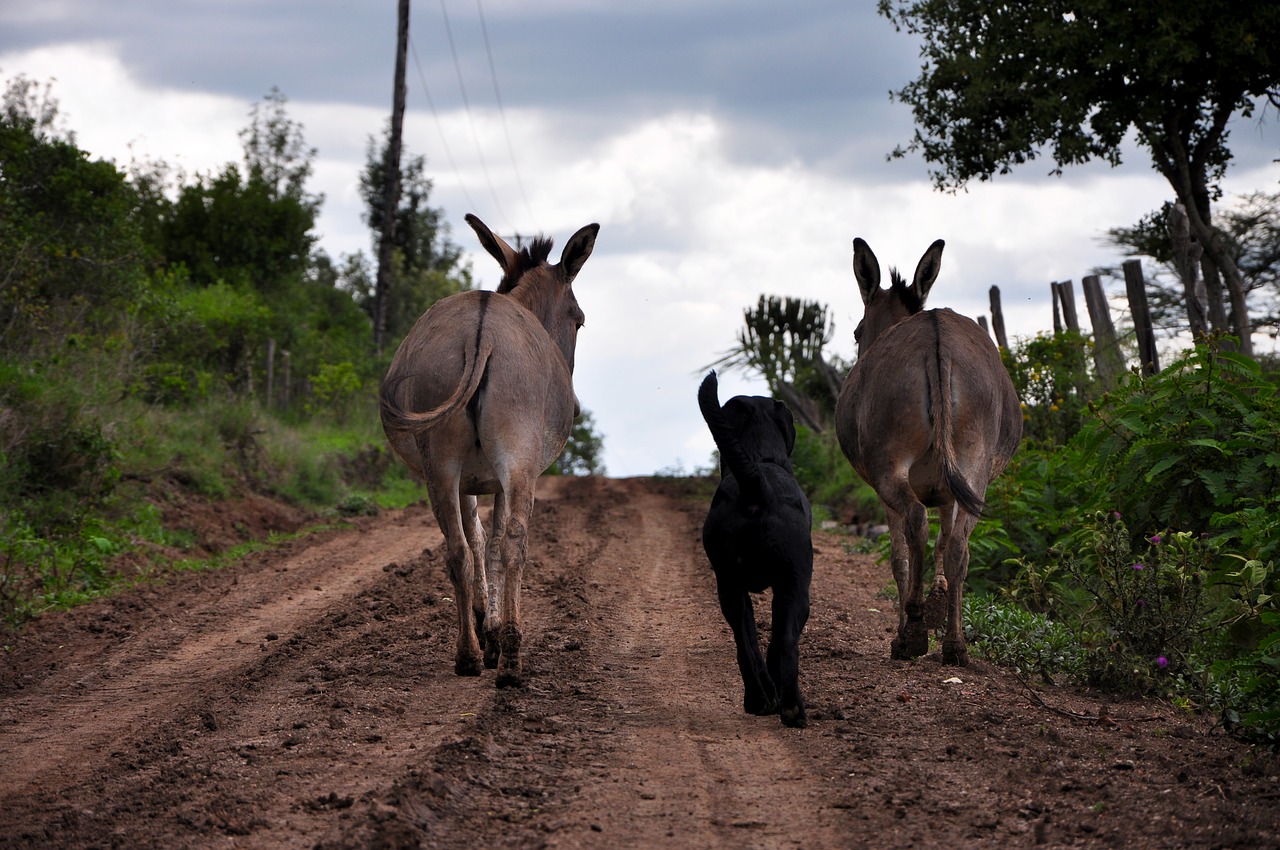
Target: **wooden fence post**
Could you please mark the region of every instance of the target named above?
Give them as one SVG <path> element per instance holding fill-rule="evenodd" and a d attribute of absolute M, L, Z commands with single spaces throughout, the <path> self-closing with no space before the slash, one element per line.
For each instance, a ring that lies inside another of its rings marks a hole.
<path fill-rule="evenodd" d="M 990 309 L 994 334 L 997 345 L 1003 349 L 1008 350 L 1008 345 L 1000 300 L 1000 294 L 998 286 L 992 285 L 989 291 Z"/>
<path fill-rule="evenodd" d="M 1074 295 L 1073 286 L 1070 279 L 1052 284 L 1055 298 L 1055 319 L 1056 317 L 1056 306 L 1060 303 L 1066 330 L 1079 334 L 1080 330 Z M 1055 331 L 1058 329 L 1055 321 Z"/>
<path fill-rule="evenodd" d="M 1138 343 L 1141 366 L 1144 374 L 1153 375 L 1159 371 L 1158 358 L 1155 345 L 1154 332 L 1150 315 L 1140 259 L 1130 259 L 1122 263 L 1126 284 L 1126 288 Z"/>
<path fill-rule="evenodd" d="M 275 373 L 275 360 L 277 343 L 274 338 L 267 339 L 266 354 L 266 373 L 265 406 L 268 410 L 274 407 Z"/>
<path fill-rule="evenodd" d="M 1050 282 L 1053 323 L 1053 332 L 1055 336 L 1061 333 L 1063 329 L 1060 305 L 1060 296 L 1057 282 Z"/>
<path fill-rule="evenodd" d="M 1124 358 L 1118 343 L 1108 304 L 1099 279 L 1098 275 L 1090 275 L 1082 278 L 1082 287 L 1093 330 L 1094 342 L 1094 355 L 1096 371 L 1105 391 L 1113 389 L 1124 368 Z"/>
<path fill-rule="evenodd" d="M 281 407 L 287 409 L 291 403 L 292 399 L 291 353 L 287 350 L 282 351 L 283 367 L 283 384 L 281 396 Z"/>
<path fill-rule="evenodd" d="M 976 320 L 979 325 L 986 334 L 990 335 L 990 332 L 987 319 L 985 315 L 979 315 Z"/>

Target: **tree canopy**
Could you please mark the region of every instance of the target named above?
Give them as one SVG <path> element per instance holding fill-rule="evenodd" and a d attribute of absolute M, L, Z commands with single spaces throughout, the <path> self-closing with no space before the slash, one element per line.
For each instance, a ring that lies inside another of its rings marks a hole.
<path fill-rule="evenodd" d="M 918 150 L 929 164 L 936 186 L 954 190 L 1048 155 L 1054 172 L 1098 158 L 1117 166 L 1131 130 L 1188 211 L 1194 236 L 1204 245 L 1208 274 L 1223 273 L 1231 296 L 1236 329 L 1247 352 L 1249 331 L 1242 276 L 1211 220 L 1211 204 L 1220 194 L 1219 183 L 1231 159 L 1227 125 L 1234 115 L 1250 116 L 1263 101 L 1280 106 L 1280 4 L 1264 0 L 1143 0 L 1118 5 L 1107 0 L 988 0 L 960 3 L 943 0 L 879 0 L 879 11 L 896 26 L 922 38 L 922 74 L 892 95 L 912 107 L 916 125 L 912 140 L 894 156 Z"/>
<path fill-rule="evenodd" d="M 426 161 L 422 155 L 403 157 L 400 165 L 398 203 L 392 240 L 392 265 L 384 310 L 386 340 L 391 350 L 429 306 L 441 298 L 473 287 L 469 266 L 462 264 L 462 249 L 450 239 L 450 230 L 443 210 L 429 205 L 433 183 L 426 175 Z M 384 219 L 383 198 L 388 175 L 389 141 L 385 136 L 380 146 L 372 137 L 368 140 L 366 165 L 360 176 L 361 193 L 366 205 L 363 219 L 370 229 L 375 255 Z M 372 319 L 376 313 L 374 272 L 361 255 L 348 261 L 349 273 L 346 279 L 358 301 Z"/>

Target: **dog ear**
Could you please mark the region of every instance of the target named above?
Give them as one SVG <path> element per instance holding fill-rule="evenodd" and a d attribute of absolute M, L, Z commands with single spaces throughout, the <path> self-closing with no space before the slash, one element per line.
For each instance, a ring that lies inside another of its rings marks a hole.
<path fill-rule="evenodd" d="M 775 400 L 774 416 L 780 431 L 784 439 L 788 456 L 792 453 L 797 438 L 793 414 L 785 403 Z"/>

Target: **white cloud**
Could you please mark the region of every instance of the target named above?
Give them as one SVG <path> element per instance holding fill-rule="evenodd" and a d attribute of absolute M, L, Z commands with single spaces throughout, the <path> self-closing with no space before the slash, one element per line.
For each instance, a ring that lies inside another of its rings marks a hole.
<path fill-rule="evenodd" d="M 1106 228 L 1131 224 L 1166 200 L 1170 191 L 1139 154 L 1121 172 L 1094 167 L 1039 180 L 1030 172 L 951 195 L 934 192 L 918 162 L 883 163 L 881 148 L 835 139 L 829 149 L 844 161 L 839 169 L 786 151 L 784 131 L 776 126 L 766 148 L 783 152 L 766 158 L 741 134 L 746 123 L 728 112 L 690 107 L 687 102 L 638 114 L 577 114 L 560 103 L 552 109 L 507 109 L 505 120 L 493 110 L 428 112 L 415 100 L 405 122 L 408 152 L 426 155 L 435 190 L 432 203 L 445 209 L 456 241 L 468 251 L 478 280 L 491 289 L 498 277 L 494 261 L 478 249 L 461 216 L 474 211 L 500 232 L 547 232 L 561 245 L 578 227 L 595 220 L 602 225 L 595 252 L 575 286 L 587 317 L 577 356 L 577 392 L 605 435 L 605 459 L 612 475 L 639 475 L 680 463 L 686 468 L 705 464 L 713 448 L 693 398 L 704 367 L 733 344 L 743 311 L 764 292 L 824 301 L 836 322 L 835 354 L 852 356 L 852 332 L 861 311 L 850 266 L 852 237 L 865 237 L 882 263 L 910 275 L 925 248 L 939 236 L 947 241 L 942 273 L 930 303 L 973 315 L 987 313 L 989 286 L 999 285 L 1010 335 L 1028 335 L 1052 327 L 1048 282 L 1080 278 L 1094 266 L 1120 259 L 1098 241 Z M 190 173 L 211 171 L 242 158 L 238 131 L 248 123 L 251 102 L 172 84 L 161 88 L 137 82 L 111 43 L 97 42 L 0 54 L 0 70 L 38 80 L 57 78 L 54 93 L 80 145 L 94 154 L 126 164 L 133 153 L 169 162 Z M 336 102 L 291 100 L 288 109 L 318 152 L 311 190 L 326 195 L 319 224 L 322 245 L 334 256 L 369 247 L 358 187 L 368 136 L 382 133 L 384 109 Z M 1232 193 L 1275 186 L 1276 166 L 1263 160 L 1244 164 L 1226 183 Z M 762 382 L 722 375 L 721 396 L 766 392 Z M 513 170 L 508 133 L 520 173 Z"/>

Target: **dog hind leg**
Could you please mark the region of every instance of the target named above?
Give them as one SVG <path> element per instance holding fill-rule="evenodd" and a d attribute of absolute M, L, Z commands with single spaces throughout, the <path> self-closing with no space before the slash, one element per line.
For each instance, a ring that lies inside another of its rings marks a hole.
<path fill-rule="evenodd" d="M 738 663 L 744 686 L 743 706 L 747 713 L 759 716 L 778 712 L 778 701 L 776 689 L 760 650 L 753 606 L 747 591 L 739 587 L 729 586 L 718 578 L 717 589 L 721 610 L 734 634 Z"/>

